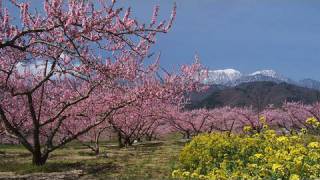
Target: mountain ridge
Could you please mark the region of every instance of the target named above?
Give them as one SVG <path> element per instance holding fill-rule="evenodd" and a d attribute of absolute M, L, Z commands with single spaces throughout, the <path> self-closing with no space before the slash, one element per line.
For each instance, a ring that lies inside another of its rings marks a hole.
<path fill-rule="evenodd" d="M 243 83 L 239 85 L 231 87 L 230 86 L 212 85 L 210 87 L 211 89 L 209 93 L 195 95 L 191 96 L 191 104 L 186 108 L 192 109 L 203 108 L 207 108 L 209 109 L 219 107 L 227 106 L 238 107 L 251 106 L 257 109 L 262 109 L 272 104 L 272 105 L 280 107 L 284 102 L 301 102 L 307 104 L 311 104 L 320 100 L 320 91 L 294 85 L 283 82 L 277 83 L 269 81 L 262 81 L 258 82 L 253 82 Z"/>
<path fill-rule="evenodd" d="M 284 82 L 290 84 L 311 89 L 320 90 L 320 81 L 315 80 L 308 78 L 297 81 L 295 81 L 275 71 L 270 69 L 260 70 L 248 74 L 244 74 L 237 70 L 229 68 L 229 69 L 212 70 L 208 70 L 208 76 L 204 81 L 205 84 L 210 85 L 223 85 L 227 86 L 232 87 L 242 84 L 242 83 L 268 81 L 278 83 Z"/>

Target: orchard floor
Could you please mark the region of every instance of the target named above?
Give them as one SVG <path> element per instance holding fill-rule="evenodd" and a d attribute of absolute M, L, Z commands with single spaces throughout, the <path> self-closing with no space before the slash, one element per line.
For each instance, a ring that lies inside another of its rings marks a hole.
<path fill-rule="evenodd" d="M 16 145 L 0 145 L 0 179 L 80 179 L 155 179 L 170 179 L 170 175 L 172 171 L 177 165 L 178 155 L 183 145 L 176 140 L 172 140 L 168 141 L 161 141 L 138 144 L 133 147 L 118 149 L 114 143 L 102 145 L 102 152 L 98 157 L 91 153 L 86 147 L 76 143 L 74 143 L 52 153 L 46 165 L 42 167 L 36 167 L 31 164 L 31 156 L 23 147 Z"/>

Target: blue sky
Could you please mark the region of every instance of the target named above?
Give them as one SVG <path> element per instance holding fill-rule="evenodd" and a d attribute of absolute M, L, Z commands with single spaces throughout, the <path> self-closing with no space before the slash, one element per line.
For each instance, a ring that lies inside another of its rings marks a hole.
<path fill-rule="evenodd" d="M 177 14 L 177 18 L 172 31 L 168 34 L 160 36 L 154 49 L 155 53 L 161 51 L 162 55 L 161 62 L 167 68 L 178 65 L 192 62 L 193 56 L 197 52 L 201 58 L 203 64 L 211 69 L 232 68 L 248 73 L 261 69 L 273 69 L 293 79 L 299 79 L 307 77 L 320 80 L 320 0 L 177 0 L 178 9 Z M 161 9 L 161 17 L 165 18 L 170 16 L 170 11 L 174 1 L 168 0 L 120 0 L 126 6 L 130 5 L 133 9 L 134 16 L 145 21 L 150 17 L 154 5 L 159 4 Z"/>
<path fill-rule="evenodd" d="M 168 69 L 183 64 L 191 63 L 196 53 L 200 56 L 202 63 L 210 69 L 234 68 L 244 73 L 250 73 L 257 70 L 264 69 L 272 69 L 277 71 L 286 76 L 296 80 L 304 78 L 320 79 L 320 0 L 176 0 L 178 6 L 177 17 L 172 30 L 167 34 L 158 36 L 158 41 L 152 50 L 155 52 L 161 52 L 161 62 L 164 67 Z M 155 5 L 160 5 L 160 19 L 169 19 L 174 0 L 119 0 L 119 6 L 132 6 L 133 16 L 148 23 L 152 14 L 152 10 Z M 42 0 L 32 0 L 33 5 L 42 7 Z"/>

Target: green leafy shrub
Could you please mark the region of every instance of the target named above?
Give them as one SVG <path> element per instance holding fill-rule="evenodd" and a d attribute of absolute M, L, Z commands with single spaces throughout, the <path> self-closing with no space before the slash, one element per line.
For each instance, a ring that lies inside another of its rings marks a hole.
<path fill-rule="evenodd" d="M 263 132 L 254 134 L 241 135 L 222 133 L 205 134 L 195 137 L 190 143 L 185 146 L 180 155 L 181 168 L 172 172 L 173 178 L 192 179 L 280 179 L 314 179 L 320 177 L 320 143 L 314 138 L 307 137 L 302 133 L 295 135 L 282 136 L 278 135 L 273 130 L 265 129 Z"/>

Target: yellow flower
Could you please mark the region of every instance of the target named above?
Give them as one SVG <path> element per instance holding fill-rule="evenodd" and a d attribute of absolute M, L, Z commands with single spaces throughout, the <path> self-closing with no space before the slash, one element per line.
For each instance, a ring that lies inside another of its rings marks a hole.
<path fill-rule="evenodd" d="M 175 178 L 179 177 L 180 171 L 178 170 L 174 170 L 172 173 L 172 177 Z"/>
<path fill-rule="evenodd" d="M 301 165 L 304 158 L 304 156 L 299 156 L 295 158 L 294 159 L 293 161 L 295 164 L 300 166 Z"/>
<path fill-rule="evenodd" d="M 270 129 L 264 132 L 267 134 L 276 135 L 276 134 L 275 130 L 272 130 Z"/>
<path fill-rule="evenodd" d="M 312 118 L 308 118 L 306 121 L 306 123 L 312 125 L 316 125 L 314 124 L 318 122 L 318 120 L 314 117 L 310 117 Z"/>
<path fill-rule="evenodd" d="M 314 135 L 303 135 L 299 134 L 289 135 L 279 135 L 273 130 L 265 129 L 267 130 L 254 134 L 250 126 L 246 129 L 251 131 L 252 133 L 246 135 L 240 134 L 234 134 L 230 136 L 226 133 L 216 133 L 200 135 L 194 138 L 192 142 L 186 145 L 180 157 L 181 163 L 185 165 L 184 167 L 191 167 L 188 169 L 181 169 L 178 178 L 183 179 L 200 179 L 200 171 L 205 176 L 203 179 L 266 179 L 270 179 L 275 178 L 292 180 L 307 179 L 315 179 L 319 176 L 320 168 L 320 141 L 314 139 Z M 190 171 L 187 173 L 181 174 L 186 171 Z"/>
<path fill-rule="evenodd" d="M 307 129 L 306 128 L 302 128 L 301 131 L 302 134 L 306 134 L 307 133 Z"/>
<path fill-rule="evenodd" d="M 278 163 L 272 165 L 272 171 L 276 172 L 277 171 L 282 171 L 283 170 L 283 166 L 280 164 L 276 164 Z"/>
<path fill-rule="evenodd" d="M 299 140 L 299 136 L 294 135 L 289 138 L 294 141 L 295 141 Z"/>
<path fill-rule="evenodd" d="M 265 124 L 266 122 L 266 117 L 262 116 L 261 115 L 259 119 L 260 123 Z"/>
<path fill-rule="evenodd" d="M 252 129 L 252 127 L 250 126 L 244 126 L 243 131 L 246 132 L 250 132 Z"/>
<path fill-rule="evenodd" d="M 269 146 L 267 146 L 264 150 L 265 152 L 270 153 L 272 150 L 273 149 Z"/>
<path fill-rule="evenodd" d="M 281 136 L 276 139 L 276 140 L 281 143 L 285 143 L 288 142 L 288 138 L 284 136 Z"/>
<path fill-rule="evenodd" d="M 290 180 L 300 180 L 300 176 L 296 174 L 292 174 L 289 179 Z"/>
<path fill-rule="evenodd" d="M 199 174 L 198 174 L 195 172 L 191 174 L 191 178 L 198 178 L 199 176 Z"/>
<path fill-rule="evenodd" d="M 254 169 L 258 167 L 258 165 L 256 164 L 248 164 L 248 167 L 252 169 Z"/>
<path fill-rule="evenodd" d="M 258 158 L 256 159 L 261 159 L 263 156 L 263 154 L 257 153 L 259 154 L 255 154 L 254 157 Z"/>
<path fill-rule="evenodd" d="M 320 143 L 318 142 L 312 142 L 310 143 L 309 143 L 307 147 L 310 148 L 320 148 Z"/>
<path fill-rule="evenodd" d="M 189 177 L 190 176 L 190 172 L 186 171 L 182 173 L 182 176 L 185 177 Z"/>
<path fill-rule="evenodd" d="M 227 162 L 225 160 L 220 164 L 220 168 L 225 169 L 227 169 Z"/>

